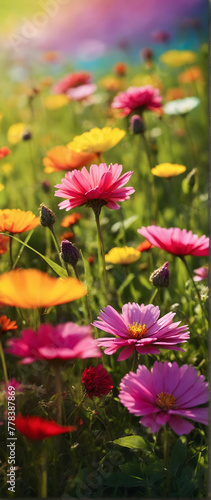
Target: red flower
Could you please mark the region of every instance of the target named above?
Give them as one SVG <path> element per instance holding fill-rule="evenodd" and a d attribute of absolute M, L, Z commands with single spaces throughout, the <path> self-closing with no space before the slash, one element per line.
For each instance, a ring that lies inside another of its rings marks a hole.
<path fill-rule="evenodd" d="M 41 440 L 67 432 L 72 432 L 78 429 L 74 426 L 61 426 L 52 420 L 45 420 L 38 416 L 27 416 L 25 417 L 19 413 L 16 417 L 15 422 L 15 426 L 18 431 L 30 439 L 37 440 Z"/>
<path fill-rule="evenodd" d="M 9 148 L 5 146 L 5 147 L 0 148 L 0 160 L 6 156 L 7 156 L 11 153 L 10 152 Z"/>
<path fill-rule="evenodd" d="M 141 252 L 147 251 L 148 250 L 152 248 L 153 246 L 146 238 L 142 243 L 137 246 L 136 249 Z"/>
<path fill-rule="evenodd" d="M 111 377 L 103 366 L 104 365 L 100 364 L 94 367 L 90 366 L 89 369 L 85 368 L 84 372 L 83 372 L 81 380 L 85 387 L 86 388 L 87 396 L 93 399 L 93 395 L 99 398 L 103 395 L 107 395 L 113 387 L 113 382 Z"/>
<path fill-rule="evenodd" d="M 1 315 L 0 318 L 0 334 L 8 331 L 13 330 L 18 328 L 18 326 L 15 321 L 10 321 L 10 319 L 8 319 L 6 315 Z"/>
<path fill-rule="evenodd" d="M 90 73 L 85 71 L 81 71 L 81 72 L 70 73 L 64 77 L 56 83 L 52 90 L 52 93 L 56 94 L 65 93 L 69 90 L 67 89 L 78 87 L 78 86 L 90 83 L 91 79 L 91 75 Z"/>

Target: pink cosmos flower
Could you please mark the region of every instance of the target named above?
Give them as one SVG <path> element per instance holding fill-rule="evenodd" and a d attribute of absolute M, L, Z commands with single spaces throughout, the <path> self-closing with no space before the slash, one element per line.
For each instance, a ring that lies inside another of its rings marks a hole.
<path fill-rule="evenodd" d="M 162 98 L 159 94 L 159 90 L 154 88 L 150 84 L 145 86 L 137 87 L 130 87 L 124 92 L 120 92 L 114 99 L 112 104 L 112 108 L 122 109 L 125 116 L 129 115 L 133 111 L 139 109 L 141 112 L 147 109 L 153 111 L 155 111 L 161 108 L 161 102 Z"/>
<path fill-rule="evenodd" d="M 16 356 L 22 357 L 24 359 L 19 363 L 23 364 L 27 364 L 37 360 L 49 360 L 58 358 L 63 360 L 79 358 L 82 359 L 93 357 L 101 357 L 102 355 L 91 335 L 91 326 L 80 326 L 71 322 L 67 322 L 67 323 L 54 326 L 50 324 L 44 324 L 40 326 L 36 332 L 29 328 L 22 331 L 20 338 L 11 338 L 7 343 L 8 347 L 5 351 Z"/>
<path fill-rule="evenodd" d="M 98 87 L 94 84 L 84 84 L 86 85 L 81 85 L 77 87 L 69 89 L 67 92 L 67 94 L 71 99 L 72 100 L 77 101 L 81 101 L 85 99 L 95 92 L 97 88 Z"/>
<path fill-rule="evenodd" d="M 128 303 L 123 306 L 121 315 L 111 306 L 105 307 L 98 317 L 98 321 L 94 321 L 93 325 L 104 331 L 112 334 L 115 338 L 104 337 L 96 340 L 98 346 L 106 347 L 105 353 L 110 355 L 116 352 L 119 348 L 124 347 L 118 358 L 118 362 L 124 360 L 131 356 L 135 349 L 139 354 L 160 354 L 160 348 L 184 351 L 182 348 L 176 346 L 176 344 L 185 342 L 190 337 L 187 325 L 178 327 L 180 322 L 173 323 L 172 321 L 175 314 L 171 312 L 159 319 L 160 313 L 159 307 L 151 304 L 147 305 L 134 303 Z"/>
<path fill-rule="evenodd" d="M 160 428 L 168 422 L 170 426 L 177 435 L 187 434 L 194 428 L 193 424 L 183 418 L 194 420 L 203 424 L 208 425 L 208 407 L 197 408 L 198 406 L 207 402 L 209 398 L 208 389 L 208 383 L 204 382 L 204 375 L 198 375 L 197 371 L 194 367 L 186 365 L 179 367 L 176 362 L 171 363 L 166 361 L 164 363 L 156 361 L 150 372 L 145 366 L 139 365 L 136 373 L 132 372 L 124 376 L 120 384 L 120 389 L 119 398 L 121 402 L 128 410 L 132 414 L 144 417 L 139 421 L 143 425 L 150 428 L 151 432 L 158 432 Z"/>
<path fill-rule="evenodd" d="M 208 266 L 203 266 L 199 268 L 194 270 L 194 272 L 195 272 L 197 276 L 194 276 L 193 280 L 197 282 L 198 281 L 200 281 L 204 279 L 208 278 L 209 268 Z"/>
<path fill-rule="evenodd" d="M 91 79 L 91 74 L 85 71 L 80 71 L 82 72 L 71 73 L 67 75 L 54 85 L 53 90 L 52 88 L 52 93 L 57 94 L 65 93 L 69 90 L 68 89 L 76 87 L 90 83 Z"/>
<path fill-rule="evenodd" d="M 209 253 L 209 238 L 204 235 L 200 237 L 185 229 L 182 230 L 176 227 L 168 229 L 153 225 L 146 227 L 142 226 L 138 231 L 139 233 L 150 241 L 150 243 L 159 248 L 178 256 L 190 255 L 197 256 L 207 256 Z"/>
<path fill-rule="evenodd" d="M 116 203 L 129 199 L 131 194 L 135 191 L 133 187 L 123 187 L 129 180 L 133 172 L 129 171 L 120 177 L 122 170 L 122 165 L 114 164 L 110 164 L 108 167 L 104 162 L 98 165 L 92 164 L 89 173 L 85 166 L 81 171 L 75 170 L 66 173 L 64 178 L 62 180 L 62 184 L 58 184 L 54 187 L 60 188 L 55 192 L 55 196 L 57 196 L 68 199 L 59 204 L 60 209 L 65 208 L 67 211 L 78 206 L 86 204 L 89 206 L 93 207 L 93 203 L 97 203 L 101 207 L 104 205 L 111 209 L 118 209 L 121 207 Z"/>

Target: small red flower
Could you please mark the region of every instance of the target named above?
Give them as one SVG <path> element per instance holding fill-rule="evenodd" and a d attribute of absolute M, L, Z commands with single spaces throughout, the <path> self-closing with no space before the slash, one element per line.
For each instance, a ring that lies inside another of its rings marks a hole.
<path fill-rule="evenodd" d="M 93 264 L 95 259 L 94 256 L 90 255 L 87 260 L 88 260 L 88 262 L 91 266 Z"/>
<path fill-rule="evenodd" d="M 11 153 L 10 152 L 9 148 L 5 146 L 5 147 L 0 148 L 0 160 L 6 156 L 7 156 Z"/>
<path fill-rule="evenodd" d="M 147 251 L 148 250 L 152 248 L 153 246 L 146 238 L 142 243 L 137 246 L 136 249 L 141 252 Z"/>
<path fill-rule="evenodd" d="M 15 426 L 17 430 L 28 438 L 34 440 L 41 440 L 67 432 L 72 432 L 77 430 L 77 427 L 73 426 L 62 426 L 58 424 L 52 420 L 45 420 L 38 416 L 27 416 L 25 417 L 19 413 L 16 417 L 15 422 Z"/>
<path fill-rule="evenodd" d="M 113 382 L 111 377 L 103 366 L 104 365 L 100 364 L 94 367 L 90 366 L 89 369 L 85 368 L 84 372 L 83 372 L 81 380 L 84 385 L 86 389 L 87 396 L 93 399 L 93 396 L 100 398 L 101 396 L 106 395 L 110 392 L 113 387 Z"/>
<path fill-rule="evenodd" d="M 0 315 L 0 334 L 8 331 L 13 330 L 18 328 L 18 326 L 15 321 L 10 321 L 10 319 L 5 315 Z"/>

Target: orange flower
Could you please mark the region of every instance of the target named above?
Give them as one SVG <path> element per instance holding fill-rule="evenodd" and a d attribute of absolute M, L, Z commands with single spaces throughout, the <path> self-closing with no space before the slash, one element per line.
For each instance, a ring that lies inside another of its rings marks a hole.
<path fill-rule="evenodd" d="M 60 236 L 60 240 L 62 241 L 66 239 L 66 240 L 70 240 L 74 238 L 74 232 L 70 231 L 68 232 L 61 233 L 63 234 Z"/>
<path fill-rule="evenodd" d="M 165 97 L 166 100 L 169 101 L 170 101 L 183 98 L 185 97 L 184 91 L 180 88 L 178 87 L 174 87 L 176 88 L 171 88 L 167 90 Z"/>
<path fill-rule="evenodd" d="M 5 147 L 1 147 L 0 150 L 0 159 L 4 158 L 4 157 L 9 155 L 10 153 L 10 151 L 8 147 L 4 146 Z"/>
<path fill-rule="evenodd" d="M 142 243 L 137 246 L 136 249 L 137 250 L 141 252 L 147 251 L 148 250 L 152 248 L 153 246 L 146 238 Z"/>
<path fill-rule="evenodd" d="M 69 277 L 64 279 L 51 277 L 46 273 L 33 269 L 19 269 L 4 273 L 0 277 L 0 302 L 6 305 L 29 309 L 36 309 L 40 307 L 48 307 L 69 302 L 82 297 L 87 293 L 84 285 L 77 279 Z"/>
<path fill-rule="evenodd" d="M 49 63 L 53 62 L 58 61 L 59 57 L 59 56 L 58 52 L 54 51 L 50 51 L 46 52 L 43 56 L 44 61 L 48 63 Z"/>
<path fill-rule="evenodd" d="M 115 64 L 113 70 L 114 68 L 114 72 L 119 76 L 125 76 L 127 72 L 127 66 L 126 64 L 122 62 L 119 62 Z"/>
<path fill-rule="evenodd" d="M 80 213 L 74 212 L 70 215 L 68 215 L 64 217 L 61 223 L 61 226 L 66 228 L 74 224 L 82 217 Z"/>
<path fill-rule="evenodd" d="M 7 231 L 11 233 L 21 233 L 33 229 L 38 226 L 40 222 L 39 218 L 34 215 L 31 211 L 23 211 L 19 209 L 5 209 L 0 211 L 0 231 Z"/>
<path fill-rule="evenodd" d="M 82 168 L 80 167 L 85 166 L 95 157 L 94 153 L 83 152 L 79 152 L 73 151 L 67 146 L 61 145 L 63 146 L 58 146 L 52 149 L 47 152 L 47 157 L 43 158 L 43 163 L 45 167 L 45 173 L 51 173 L 56 171 L 77 169 Z"/>
<path fill-rule="evenodd" d="M 186 167 L 183 165 L 174 164 L 168 163 L 162 163 L 164 164 L 160 164 L 151 169 L 152 174 L 159 177 L 168 178 L 176 176 L 186 171 Z"/>
<path fill-rule="evenodd" d="M 8 236 L 0 235 L 0 255 L 1 255 L 7 252 L 8 250 L 9 238 Z"/>
<path fill-rule="evenodd" d="M 4 316 L 0 316 L 0 334 L 8 331 L 13 330 L 18 328 L 18 326 L 15 321 L 9 321 L 11 320 L 6 317 L 8 316 L 2 315 Z"/>
<path fill-rule="evenodd" d="M 201 70 L 198 66 L 193 66 L 183 72 L 178 76 L 178 81 L 181 83 L 190 83 L 196 81 L 203 81 L 203 78 Z"/>

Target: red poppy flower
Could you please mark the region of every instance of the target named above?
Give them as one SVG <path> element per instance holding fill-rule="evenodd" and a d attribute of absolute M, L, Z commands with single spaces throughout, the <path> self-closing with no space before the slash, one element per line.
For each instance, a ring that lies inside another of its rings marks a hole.
<path fill-rule="evenodd" d="M 0 160 L 6 156 L 7 156 L 11 153 L 10 152 L 9 148 L 5 146 L 5 147 L 0 148 Z"/>
<path fill-rule="evenodd" d="M 107 395 L 113 387 L 113 382 L 111 377 L 103 366 L 104 365 L 100 364 L 94 367 L 90 366 L 89 369 L 85 368 L 84 372 L 83 372 L 81 380 L 84 385 L 86 389 L 87 396 L 93 399 L 93 396 L 97 396 L 99 399 L 103 395 Z"/>
<path fill-rule="evenodd" d="M 41 440 L 67 432 L 72 432 L 77 430 L 77 427 L 73 426 L 62 426 L 52 420 L 45 420 L 38 416 L 27 416 L 25 417 L 19 413 L 16 417 L 15 422 L 15 426 L 18 431 L 28 438 L 34 440 Z"/>

